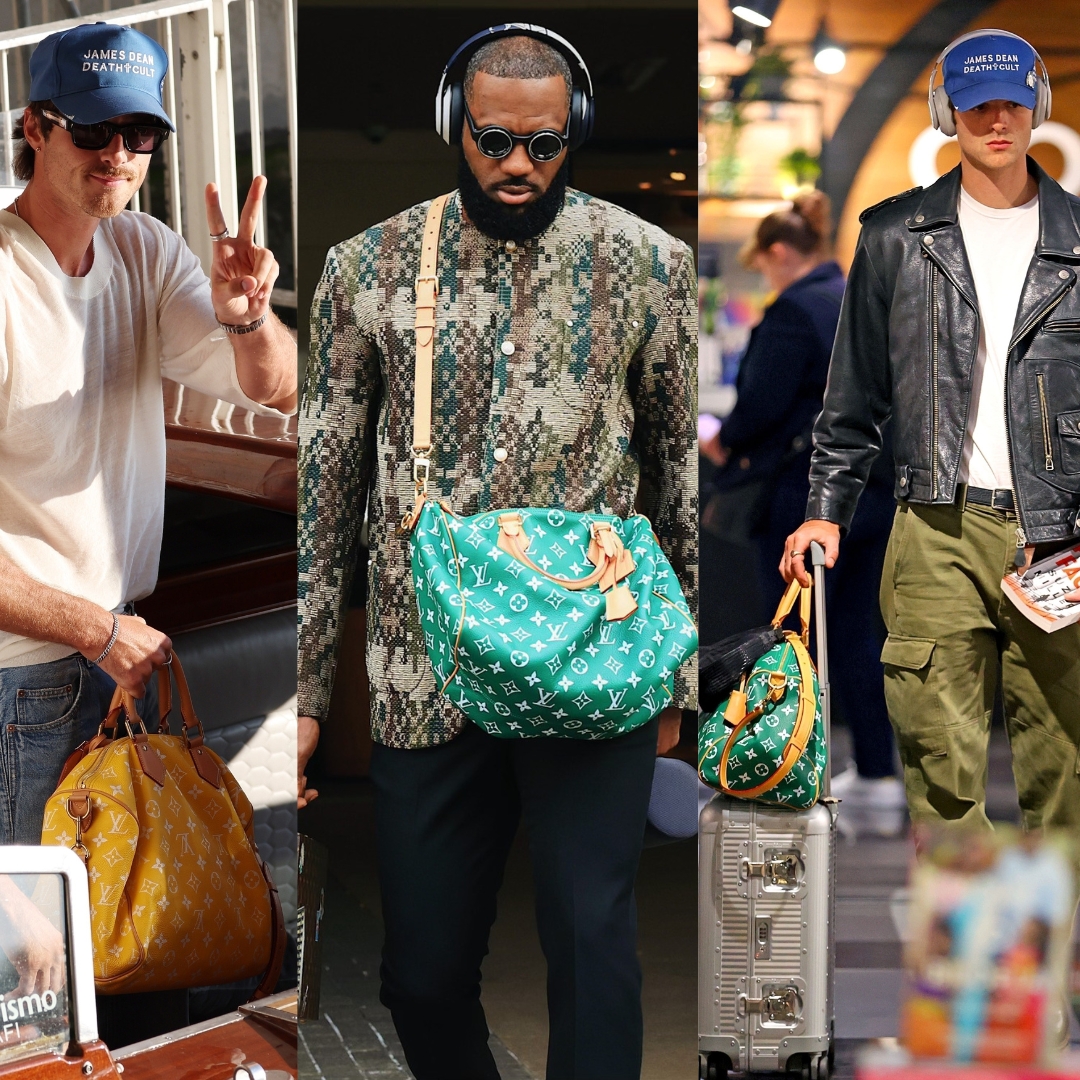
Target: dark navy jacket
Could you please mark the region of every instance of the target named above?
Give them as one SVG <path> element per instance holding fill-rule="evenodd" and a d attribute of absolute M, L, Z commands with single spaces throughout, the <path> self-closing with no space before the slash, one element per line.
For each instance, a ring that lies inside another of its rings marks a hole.
<path fill-rule="evenodd" d="M 832 348 L 845 286 L 842 270 L 834 260 L 820 265 L 785 289 L 766 310 L 760 323 L 755 327 L 739 369 L 736 406 L 723 423 L 720 442 L 731 452 L 727 465 L 717 472 L 714 482 L 717 489 L 727 489 L 752 480 L 773 476 L 796 440 L 802 438 L 806 443 L 784 469 L 808 478 L 811 449 L 809 433 L 822 405 Z"/>

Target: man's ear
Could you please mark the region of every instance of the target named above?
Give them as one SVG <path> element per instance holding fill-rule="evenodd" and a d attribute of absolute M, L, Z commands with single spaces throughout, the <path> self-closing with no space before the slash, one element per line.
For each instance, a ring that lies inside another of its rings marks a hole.
<path fill-rule="evenodd" d="M 35 151 L 39 150 L 49 136 L 44 132 L 39 117 L 28 107 L 24 109 L 23 120 L 23 127 L 24 137 L 28 143 Z"/>

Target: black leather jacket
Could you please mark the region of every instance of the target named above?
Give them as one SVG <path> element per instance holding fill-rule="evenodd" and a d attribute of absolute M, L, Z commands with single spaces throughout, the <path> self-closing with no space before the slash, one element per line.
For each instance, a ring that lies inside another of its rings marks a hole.
<path fill-rule="evenodd" d="M 835 521 L 846 531 L 872 463 L 881 446 L 881 425 L 892 415 L 896 498 L 914 503 L 954 503 L 968 417 L 979 332 L 978 303 L 958 221 L 959 166 L 927 189 L 914 189 L 864 211 L 862 232 L 849 276 L 833 353 L 823 409 L 815 427 L 807 517 Z M 1080 292 L 1075 289 L 1080 253 L 1080 200 L 1067 193 L 1029 157 L 1028 168 L 1039 184 L 1040 235 L 1021 294 L 1006 370 L 1006 423 L 1020 528 L 1017 541 L 1032 543 L 1070 538 L 1080 531 Z"/>

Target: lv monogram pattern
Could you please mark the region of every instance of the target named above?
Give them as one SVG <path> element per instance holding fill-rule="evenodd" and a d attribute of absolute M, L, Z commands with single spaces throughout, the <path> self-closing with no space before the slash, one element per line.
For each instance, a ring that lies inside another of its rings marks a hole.
<path fill-rule="evenodd" d="M 71 771 L 46 805 L 41 843 L 76 846 L 76 824 L 66 808 L 70 793 L 89 791 L 92 810 L 81 840 L 87 850 L 95 976 L 99 994 L 208 985 L 260 975 L 270 960 L 271 904 L 266 882 L 254 855 L 253 812 L 249 801 L 219 758 L 223 789 L 214 788 L 195 772 L 181 736 L 153 736 L 150 741 L 166 766 L 165 784 L 159 788 L 141 769 L 131 739 L 122 739 L 90 754 Z"/>
<path fill-rule="evenodd" d="M 635 559 L 636 568 L 627 581 L 639 609 L 620 621 L 605 620 L 605 599 L 596 585 L 576 592 L 546 578 L 498 547 L 498 511 L 460 518 L 429 500 L 412 534 L 412 572 L 421 625 L 438 686 L 452 703 L 490 734 L 503 737 L 559 736 L 594 740 L 617 736 L 644 724 L 671 702 L 674 673 L 698 646 L 696 629 L 676 577 L 644 517 L 619 518 L 546 509 L 520 510 L 530 559 L 547 573 L 570 579 L 582 579 L 594 569 L 587 557 L 592 522 L 608 521 Z"/>
<path fill-rule="evenodd" d="M 575 512 L 648 517 L 695 613 L 697 602 L 697 294 L 692 255 L 685 244 L 615 205 L 570 189 L 561 212 L 544 234 L 509 251 L 465 220 L 457 192 L 448 201 L 439 245 L 432 426 L 434 444 L 431 491 L 459 513 L 472 515 L 502 507 L 557 506 Z M 332 248 L 311 311 L 311 346 L 299 423 L 298 529 L 299 565 L 298 707 L 300 715 L 326 716 L 356 560 L 370 553 L 367 601 L 367 654 L 373 737 L 387 746 L 410 748 L 444 744 L 461 732 L 467 718 L 436 685 L 412 593 L 409 541 L 396 527 L 414 500 L 411 454 L 415 355 L 415 287 L 427 204 L 423 202 Z M 696 661 L 690 659 L 675 676 L 673 705 L 696 708 Z M 367 552 L 358 542 L 366 511 L 369 531 Z"/>
<path fill-rule="evenodd" d="M 787 642 L 773 647 L 758 660 L 747 682 L 747 712 L 756 709 L 766 697 L 771 673 L 781 671 L 787 678 L 783 697 L 777 702 L 768 702 L 763 715 L 744 729 L 728 758 L 727 779 L 729 788 L 735 791 L 752 789 L 764 782 L 778 770 L 782 752 L 793 734 L 799 703 L 800 674 L 794 649 Z M 827 759 L 818 683 L 816 672 L 813 676 L 815 712 L 812 732 L 805 751 L 788 774 L 777 786 L 754 799 L 758 802 L 805 810 L 816 802 Z M 706 783 L 719 787 L 719 767 L 722 751 L 730 731 L 723 718 L 726 702 L 699 728 L 699 773 Z"/>

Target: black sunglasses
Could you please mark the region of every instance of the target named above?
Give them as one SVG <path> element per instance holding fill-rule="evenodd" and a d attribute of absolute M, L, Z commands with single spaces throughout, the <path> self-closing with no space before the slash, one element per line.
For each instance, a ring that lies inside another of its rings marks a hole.
<path fill-rule="evenodd" d="M 87 150 L 101 150 L 108 146 L 117 134 L 121 135 L 124 147 L 131 153 L 150 154 L 157 150 L 171 132 L 162 124 L 136 122 L 117 124 L 107 121 L 91 124 L 79 124 L 48 110 L 43 110 L 43 116 L 70 133 L 75 148 Z"/>
<path fill-rule="evenodd" d="M 466 103 L 464 110 L 471 134 L 479 151 L 485 156 L 494 159 L 506 158 L 518 143 L 525 144 L 530 158 L 538 162 L 549 162 L 558 157 L 568 143 L 569 121 L 567 131 L 561 134 L 551 129 L 544 129 L 525 135 L 516 135 L 502 127 L 493 125 L 477 128 Z"/>

